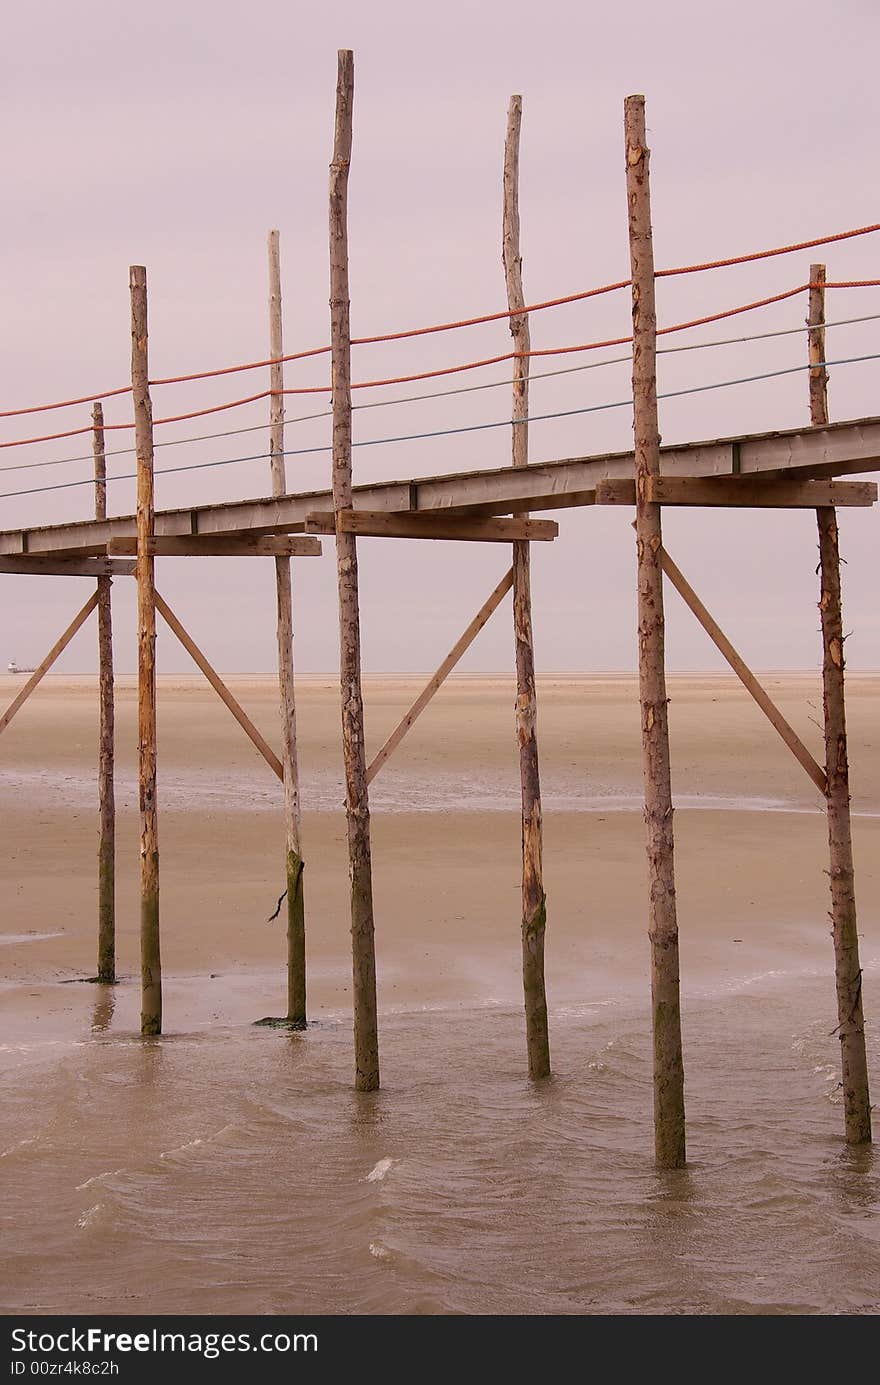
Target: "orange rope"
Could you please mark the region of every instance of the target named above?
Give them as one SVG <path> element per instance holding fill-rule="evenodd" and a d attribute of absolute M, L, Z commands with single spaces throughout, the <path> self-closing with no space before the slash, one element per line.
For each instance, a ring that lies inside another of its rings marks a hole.
<path fill-rule="evenodd" d="M 330 353 L 331 346 L 323 346 L 281 356 L 213 370 L 150 380 L 149 385 L 154 386 L 167 385 L 217 377 L 223 375 L 265 367 L 280 363 L 295 361 Z"/>
<path fill-rule="evenodd" d="M 410 383 L 517 360 L 578 353 L 631 343 L 633 337 L 629 335 L 578 345 L 507 353 L 451 367 L 386 379 L 354 382 L 351 389 L 375 388 L 383 386 Z M 805 282 L 790 290 L 728 310 L 658 329 L 658 335 L 668 334 L 715 322 L 790 298 L 806 290 L 810 286 Z M 330 386 L 284 389 L 283 394 L 311 394 L 329 391 Z"/>
<path fill-rule="evenodd" d="M 0 448 L 25 445 L 45 442 L 93 433 L 93 427 L 88 427 L 69 430 L 52 434 L 8 441 L 0 443 Z M 133 423 L 125 426 L 134 427 Z"/>
<path fill-rule="evenodd" d="M 832 235 L 730 258 L 716 260 L 704 263 L 656 271 L 655 277 L 665 277 L 681 275 L 724 267 L 728 267 L 795 252 L 849 239 L 880 230 L 880 223 L 878 223 Z"/>
<path fill-rule="evenodd" d="M 494 313 L 398 332 L 352 339 L 352 345 L 363 345 L 394 341 L 507 319 L 512 316 L 583 301 L 627 287 L 631 281 L 626 279 L 577 293 L 532 304 L 517 310 L 509 309 Z M 678 276 L 724 267 L 729 267 L 837 242 L 878 231 L 880 227 L 879 223 L 843 232 L 744 255 L 656 271 L 656 277 Z M 278 362 L 291 362 L 330 353 L 331 347 L 324 346 L 282 356 L 205 371 L 161 378 L 150 381 L 153 386 L 188 382 L 265 367 Z M 131 388 L 127 386 L 70 400 L 0 412 L 0 418 L 47 411 L 78 404 L 92 402 L 129 392 Z M 850 287 L 875 286 L 877 281 L 830 282 L 826 287 Z M 81 429 L 50 435 L 33 441 L 45 441 L 60 437 L 76 436 L 91 430 Z M 497 360 L 511 359 L 508 355 Z"/>
<path fill-rule="evenodd" d="M 253 395 L 222 404 L 203 409 L 153 420 L 154 426 L 188 420 L 206 415 L 231 409 L 270 397 L 273 391 L 267 390 Z M 25 445 L 61 439 L 91 433 L 94 429 L 87 427 L 37 437 L 0 442 L 0 448 Z M 104 424 L 105 431 L 128 430 L 136 425 L 132 422 L 113 424 Z"/>
<path fill-rule="evenodd" d="M 527 353 L 512 352 L 441 369 L 379 380 L 355 382 L 352 389 L 375 388 L 390 385 L 411 383 L 467 371 L 514 360 L 580 353 L 630 343 L 631 335 L 577 345 L 533 350 Z M 658 329 L 658 335 L 668 334 L 715 322 L 782 301 L 803 292 L 810 284 L 802 284 L 784 292 L 734 308 L 681 323 Z M 155 426 L 199 417 L 249 404 L 272 395 L 270 390 L 204 409 L 154 420 Z M 43 436 L 0 443 L 0 448 L 50 441 L 89 433 L 93 430 L 87 427 Z M 330 386 L 290 387 L 280 392 L 286 395 L 306 395 L 330 392 Z M 104 424 L 106 430 L 132 429 L 134 423 Z"/>
<path fill-rule="evenodd" d="M 273 393 L 270 389 L 229 402 L 194 411 L 166 417 L 154 420 L 155 425 L 185 421 L 210 414 L 224 411 L 255 402 L 268 397 Z M 109 425 L 113 428 L 132 428 L 134 424 L 125 424 Z"/>
<path fill-rule="evenodd" d="M 626 279 L 578 293 L 525 306 L 521 309 L 510 309 L 486 315 L 400 332 L 352 339 L 352 346 L 391 341 L 507 319 L 513 316 L 585 300 L 629 286 L 632 280 Z M 880 227 L 878 223 L 850 231 L 740 256 L 656 271 L 655 277 L 677 276 L 741 264 L 790 253 L 878 231 Z"/>
<path fill-rule="evenodd" d="M 0 411 L 0 418 L 19 416 L 32 413 L 53 410 L 93 402 L 131 392 L 131 386 L 126 386 L 96 394 L 37 406 Z"/>
<path fill-rule="evenodd" d="M 418 382 L 516 360 L 580 353 L 630 343 L 632 336 L 623 336 L 579 345 L 505 353 L 446 368 L 383 379 L 354 382 L 352 390 Z M 664 335 L 719 321 L 791 298 L 811 287 L 808 281 L 786 291 L 737 307 L 658 329 L 657 335 Z M 223 404 L 153 420 L 156 425 L 185 421 L 249 404 L 272 396 L 273 391 L 267 390 Z M 91 426 L 36 437 L 0 442 L 0 449 L 46 442 L 92 433 Z M 155 385 L 205 378 L 255 367 L 240 366 L 199 375 L 181 376 L 150 382 Z M 825 288 L 847 288 L 880 286 L 880 279 L 867 280 L 827 281 Z M 285 395 L 307 395 L 330 392 L 330 386 L 287 388 L 280 392 Z M 127 388 L 42 407 L 48 409 L 129 392 Z M 330 348 L 321 348 L 275 359 L 290 360 L 325 354 Z M 761 253 L 767 256 L 810 247 L 824 242 L 812 242 Z M 105 432 L 134 428 L 133 423 L 104 424 Z M 698 269 L 742 262 L 759 255 L 690 268 Z M 843 239 L 851 235 L 862 234 L 879 226 L 842 234 L 831 239 Z M 11 410 L 0 418 L 39 410 Z M 658 271 L 658 275 L 683 273 L 687 270 Z M 585 295 L 575 295 L 552 303 L 568 302 Z M 394 338 L 369 338 L 360 341 L 377 341 Z M 438 327 L 419 330 L 423 332 L 444 330 Z M 270 359 L 256 364 L 267 365 L 274 362 Z M 508 312 L 493 317 L 507 317 Z"/>

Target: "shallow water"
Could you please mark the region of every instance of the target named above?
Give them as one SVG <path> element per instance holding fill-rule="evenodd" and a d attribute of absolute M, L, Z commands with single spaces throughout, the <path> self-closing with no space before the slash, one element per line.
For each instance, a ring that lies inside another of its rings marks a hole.
<path fill-rule="evenodd" d="M 873 1150 L 848 1151 L 842 1142 L 832 984 L 828 975 L 774 971 L 686 995 L 685 1026 L 690 1165 L 685 1172 L 658 1174 L 652 1166 L 650 1056 L 646 1008 L 627 999 L 561 1006 L 551 1014 L 555 1077 L 537 1086 L 525 1079 L 521 1016 L 512 1006 L 389 1014 L 381 1020 L 383 1091 L 361 1096 L 352 1091 L 349 1019 L 334 1016 L 298 1036 L 246 1022 L 261 1012 L 261 978 L 237 978 L 215 1005 L 218 1018 L 150 1042 L 135 1037 L 135 988 L 59 987 L 73 1000 L 74 1017 L 47 1034 L 36 1024 L 0 1052 L 3 1094 L 0 1152 L 3 1241 L 0 1306 L 4 1312 L 505 1313 L 874 1313 L 880 1305 L 880 1164 Z M 877 966 L 865 979 L 869 1013 L 877 1013 Z M 177 980 L 178 1013 L 188 987 L 204 991 L 204 982 Z"/>

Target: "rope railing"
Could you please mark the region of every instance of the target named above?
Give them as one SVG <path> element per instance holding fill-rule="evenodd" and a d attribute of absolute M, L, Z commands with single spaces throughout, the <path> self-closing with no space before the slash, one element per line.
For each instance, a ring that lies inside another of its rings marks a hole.
<path fill-rule="evenodd" d="M 627 344 L 632 340 L 631 334 L 581 344 L 533 349 L 528 352 L 510 352 L 433 370 L 352 383 L 352 390 L 379 388 L 434 379 L 522 359 L 535 359 L 581 353 Z M 810 289 L 809 281 L 790 289 L 752 302 L 658 329 L 658 337 L 724 320 L 786 300 Z M 274 391 L 264 390 L 244 397 L 200 409 L 154 419 L 154 427 L 207 416 L 247 405 L 271 397 Z M 0 450 L 62 440 L 69 437 L 84 436 L 92 432 L 91 425 L 43 435 L 0 441 Z M 330 394 L 330 385 L 285 388 L 281 393 L 292 396 L 301 395 Z M 830 287 L 880 287 L 879 280 L 834 282 Z M 105 423 L 104 432 L 130 430 L 135 426 L 133 422 Z M 86 397 L 75 402 L 89 402 Z"/>
<path fill-rule="evenodd" d="M 424 402 L 466 394 L 511 387 L 512 380 L 509 375 L 492 381 L 389 399 L 369 401 L 352 405 L 354 413 L 405 404 Z M 804 334 L 811 330 L 808 324 L 801 326 L 739 336 L 658 348 L 658 356 L 683 353 Z M 266 421 L 238 428 L 180 438 L 154 440 L 154 449 L 182 446 L 198 442 L 213 441 L 265 431 L 274 425 Z M 628 354 L 549 371 L 531 372 L 527 377 L 513 377 L 515 381 L 525 378 L 532 384 L 538 381 L 629 363 L 632 357 Z M 0 473 L 68 465 L 93 460 L 93 452 L 74 456 L 0 465 Z M 880 321 L 880 314 L 868 314 L 825 322 L 826 329 L 869 322 Z M 303 415 L 296 415 L 283 420 L 286 427 L 332 417 L 330 408 Z M 135 447 L 106 449 L 106 458 L 135 454 Z"/>
<path fill-rule="evenodd" d="M 367 345 L 410 339 L 421 336 L 506 320 L 511 317 L 583 301 L 628 287 L 631 281 L 624 279 L 575 293 L 530 304 L 515 312 L 510 309 L 432 325 L 352 339 L 352 345 Z M 681 276 L 740 265 L 843 241 L 877 232 L 880 228 L 880 222 L 828 235 L 742 255 L 656 271 L 656 278 Z M 158 378 L 149 382 L 153 386 L 192 382 L 265 367 L 282 362 L 291 362 L 330 354 L 329 345 L 307 350 L 209 370 Z M 122 386 L 70 399 L 0 411 L 1 418 L 44 412 L 103 400 L 130 392 L 130 386 Z M 874 287 L 875 280 L 830 282 L 826 287 Z M 75 436 L 74 430 L 57 436 Z"/>
<path fill-rule="evenodd" d="M 486 422 L 373 439 L 357 440 L 352 443 L 353 448 L 361 448 L 424 440 L 578 416 L 632 406 L 632 396 L 623 399 L 536 415 L 514 421 L 508 418 Z M 658 399 L 669 399 L 787 376 L 815 368 L 844 366 L 880 359 L 880 352 L 822 362 L 807 363 L 771 371 L 658 393 Z M 156 476 L 212 469 L 268 459 L 269 454 L 263 453 L 157 469 Z M 1 499 L 96 485 L 95 477 L 0 493 Z M 332 446 L 320 445 L 311 447 L 286 450 L 281 454 L 287 458 L 332 453 Z M 136 480 L 136 472 L 106 477 L 107 481 Z"/>

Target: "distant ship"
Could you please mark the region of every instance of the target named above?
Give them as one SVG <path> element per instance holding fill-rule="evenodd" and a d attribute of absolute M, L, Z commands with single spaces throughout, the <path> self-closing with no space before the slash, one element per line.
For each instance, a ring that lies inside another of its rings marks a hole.
<path fill-rule="evenodd" d="M 8 665 L 8 672 L 11 674 L 28 674 L 37 671 L 32 667 L 25 667 L 19 666 L 13 659 Z"/>

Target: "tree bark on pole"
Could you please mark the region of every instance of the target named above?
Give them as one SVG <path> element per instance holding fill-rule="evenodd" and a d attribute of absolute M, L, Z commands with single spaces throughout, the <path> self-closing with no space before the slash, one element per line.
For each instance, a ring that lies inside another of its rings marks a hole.
<path fill-rule="evenodd" d="M 97 578 L 98 607 L 99 685 L 99 828 L 98 869 L 98 947 L 97 980 L 106 983 L 115 983 L 115 802 L 114 779 L 114 678 L 112 632 L 111 577 Z M 93 448 L 95 475 L 95 519 L 106 519 L 106 465 L 103 408 L 99 401 L 93 404 Z"/>
<path fill-rule="evenodd" d="M 288 1024 L 295 1028 L 306 1027 L 306 968 L 301 817 L 298 768 L 293 653 L 291 559 L 277 556 L 275 560 L 278 659 L 282 744 L 285 842 L 286 847 Z M 270 458 L 272 494 L 282 496 L 286 489 L 284 450 L 284 397 L 283 336 L 279 231 L 270 230 L 268 240 L 270 356 Z"/>
<path fill-rule="evenodd" d="M 649 177 L 649 151 L 646 146 L 644 97 L 638 94 L 625 99 L 626 166 L 632 287 L 634 433 L 635 437 L 639 668 L 650 901 L 649 932 L 652 955 L 652 1014 L 655 1151 L 658 1167 L 684 1167 L 686 1157 L 683 1065 L 680 1014 L 679 951 L 674 870 L 674 846 L 665 665 L 665 641 L 661 556 L 662 540 L 660 507 L 644 500 L 646 479 L 659 475 L 659 435 L 656 382 L 656 313 Z"/>
<path fill-rule="evenodd" d="M 522 814 L 522 958 L 529 1077 L 542 1079 L 551 1073 L 544 965 L 546 910 L 542 864 L 542 816 L 537 735 L 537 716 L 530 579 L 530 542 L 516 539 L 513 544 L 513 602 L 517 685 L 516 729 L 519 748 Z M 520 468 L 528 463 L 528 411 L 530 334 L 523 293 L 519 206 L 519 163 L 522 97 L 514 94 L 509 105 L 503 170 L 503 260 L 509 309 L 517 311 L 510 316 L 510 329 L 517 355 L 513 368 L 512 439 L 512 465 Z"/>
<path fill-rule="evenodd" d="M 337 529 L 336 540 L 339 602 L 341 706 L 351 898 L 355 1066 L 357 1091 L 375 1091 L 379 1086 L 379 1070 L 375 952 L 368 788 L 367 784 L 361 670 L 358 575 L 356 535 Z M 351 353 L 347 207 L 348 180 L 352 145 L 352 122 L 354 87 L 354 59 L 351 50 L 339 50 L 334 146 L 330 175 L 330 271 L 332 423 L 332 487 L 335 514 L 352 509 L 352 462 Z"/>
<path fill-rule="evenodd" d="M 137 553 L 139 792 L 141 839 L 141 901 L 140 922 L 142 989 L 141 1033 L 145 1036 L 160 1035 L 162 1028 L 162 991 L 159 920 L 159 867 L 156 780 L 156 681 L 155 658 L 156 627 L 154 561 L 149 543 L 154 535 L 153 433 L 148 371 L 147 281 L 145 268 L 136 265 L 130 269 L 132 329 L 131 371 L 137 460 Z"/>
<path fill-rule="evenodd" d="M 817 508 L 821 582 L 820 609 L 823 650 L 823 691 L 832 930 L 834 948 L 838 1020 L 837 1032 L 840 1041 L 846 1142 L 855 1145 L 871 1142 L 871 1112 L 865 1039 L 852 847 L 844 679 L 844 655 L 838 526 L 835 507 Z M 810 266 L 808 336 L 811 423 L 820 426 L 828 424 L 827 373 L 825 366 L 825 265 Z"/>

